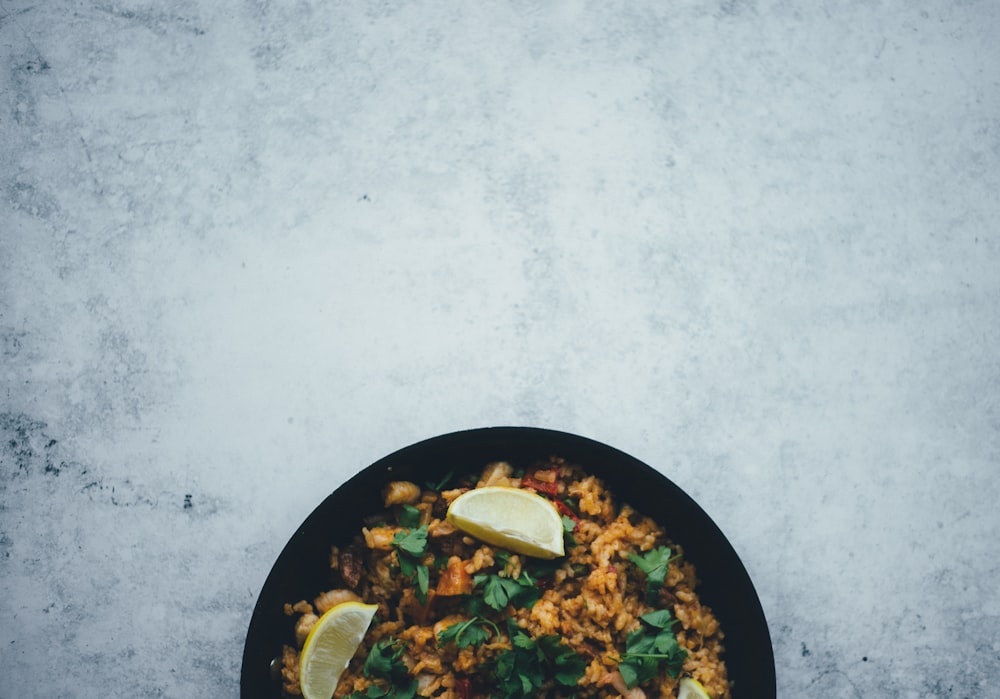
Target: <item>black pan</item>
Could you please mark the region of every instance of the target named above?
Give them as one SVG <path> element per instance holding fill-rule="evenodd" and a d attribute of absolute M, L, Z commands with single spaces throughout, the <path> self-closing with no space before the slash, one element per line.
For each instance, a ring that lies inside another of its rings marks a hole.
<path fill-rule="evenodd" d="M 744 566 L 728 540 L 701 507 L 670 480 L 646 464 L 614 448 L 580 436 L 538 428 L 500 427 L 464 431 L 431 438 L 394 452 L 359 472 L 325 499 L 303 522 L 281 552 L 262 588 L 247 632 L 241 676 L 241 699 L 274 699 L 280 696 L 280 682 L 272 677 L 271 661 L 280 655 L 282 644 L 293 642 L 293 625 L 283 612 L 284 603 L 313 599 L 318 592 L 329 588 L 329 545 L 347 544 L 360 529 L 362 517 L 382 509 L 380 490 L 389 480 L 436 481 L 453 469 L 456 475 L 478 471 L 490 461 L 506 460 L 516 466 L 530 466 L 534 461 L 556 455 L 582 466 L 587 471 L 602 478 L 620 502 L 626 502 L 659 522 L 673 541 L 683 547 L 686 558 L 696 566 L 700 583 L 698 590 L 702 603 L 712 607 L 725 633 L 726 659 L 735 699 L 775 699 L 776 693 L 774 658 L 767 623 L 757 594 Z"/>

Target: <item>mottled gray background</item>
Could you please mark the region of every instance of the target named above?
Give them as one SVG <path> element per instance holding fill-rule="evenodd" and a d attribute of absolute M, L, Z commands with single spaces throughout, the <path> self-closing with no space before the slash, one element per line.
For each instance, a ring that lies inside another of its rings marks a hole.
<path fill-rule="evenodd" d="M 1000 5 L 990 1 L 704 2 L 281 2 L 0 1 L 0 697 L 236 697 L 244 634 L 260 585 L 289 534 L 326 494 L 367 463 L 411 442 L 456 429 L 501 424 L 540 425 L 595 437 L 654 465 L 694 496 L 730 537 L 756 583 L 772 630 L 780 697 L 997 697 L 1000 672 L 1000 403 Z"/>

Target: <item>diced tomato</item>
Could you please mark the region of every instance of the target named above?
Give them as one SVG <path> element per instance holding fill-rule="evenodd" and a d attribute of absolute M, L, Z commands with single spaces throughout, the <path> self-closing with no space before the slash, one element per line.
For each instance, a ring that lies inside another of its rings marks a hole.
<path fill-rule="evenodd" d="M 454 688 L 456 693 L 460 699 L 470 699 L 471 695 L 471 682 L 469 678 L 456 678 Z"/>

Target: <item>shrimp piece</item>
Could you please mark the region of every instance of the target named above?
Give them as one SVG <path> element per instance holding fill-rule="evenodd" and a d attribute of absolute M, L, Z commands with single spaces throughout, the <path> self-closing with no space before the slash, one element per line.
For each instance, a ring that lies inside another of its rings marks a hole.
<path fill-rule="evenodd" d="M 617 692 L 619 692 L 624 699 L 646 699 L 646 694 L 641 688 L 635 687 L 629 690 L 620 672 L 617 670 L 604 676 L 597 684 L 602 685 L 611 684 Z"/>
<path fill-rule="evenodd" d="M 300 617 L 295 626 L 295 635 L 297 643 L 300 649 L 304 644 L 309 633 L 317 622 L 319 617 L 312 613 L 306 613 Z"/>
<path fill-rule="evenodd" d="M 344 589 L 336 589 L 321 593 L 314 601 L 314 606 L 319 610 L 320 614 L 324 613 L 338 605 L 349 601 L 360 602 L 361 598 L 357 594 L 352 591 Z"/>
<path fill-rule="evenodd" d="M 394 505 L 413 504 L 420 500 L 421 490 L 417 484 L 409 481 L 391 481 L 385 488 L 382 493 L 385 507 L 390 507 Z"/>
<path fill-rule="evenodd" d="M 511 464 L 504 462 L 494 462 L 487 465 L 483 470 L 479 481 L 477 487 L 497 485 L 505 485 L 513 471 Z"/>
<path fill-rule="evenodd" d="M 432 538 L 438 538 L 451 535 L 457 532 L 457 529 L 451 523 L 444 519 L 431 521 L 428 530 L 428 535 Z"/>
<path fill-rule="evenodd" d="M 387 551 L 392 550 L 392 542 L 395 536 L 401 529 L 394 527 L 375 527 L 371 528 L 363 528 L 362 533 L 364 537 L 366 545 L 371 549 Z"/>

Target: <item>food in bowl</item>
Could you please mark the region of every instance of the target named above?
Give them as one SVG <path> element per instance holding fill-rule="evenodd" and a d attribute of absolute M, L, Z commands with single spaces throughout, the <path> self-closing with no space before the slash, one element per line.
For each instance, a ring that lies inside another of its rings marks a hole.
<path fill-rule="evenodd" d="M 377 611 L 347 667 L 337 676 L 334 698 L 375 699 L 382 697 L 437 697 L 441 699 L 548 697 L 677 697 L 687 677 L 716 699 L 730 699 L 730 687 L 724 657 L 724 634 L 711 609 L 699 601 L 695 568 L 655 521 L 616 499 L 600 480 L 580 466 L 555 457 L 520 471 L 504 461 L 487 464 L 479 474 L 433 483 L 390 481 L 383 491 L 384 509 L 364 519 L 350 544 L 330 547 L 331 586 L 311 600 L 288 601 L 284 609 L 295 632 L 295 643 L 284 646 L 281 665 L 282 689 L 287 696 L 302 695 L 302 648 L 321 615 L 346 602 L 378 606 Z"/>

